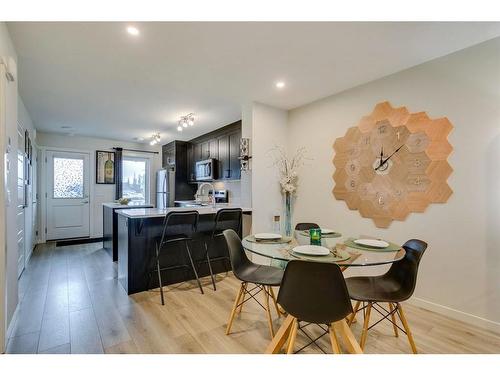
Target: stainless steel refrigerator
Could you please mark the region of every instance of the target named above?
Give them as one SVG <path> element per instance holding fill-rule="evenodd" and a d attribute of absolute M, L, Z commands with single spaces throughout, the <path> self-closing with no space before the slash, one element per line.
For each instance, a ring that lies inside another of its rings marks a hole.
<path fill-rule="evenodd" d="M 175 173 L 173 169 L 159 169 L 156 174 L 156 204 L 157 208 L 165 208 L 174 206 L 175 192 Z"/>

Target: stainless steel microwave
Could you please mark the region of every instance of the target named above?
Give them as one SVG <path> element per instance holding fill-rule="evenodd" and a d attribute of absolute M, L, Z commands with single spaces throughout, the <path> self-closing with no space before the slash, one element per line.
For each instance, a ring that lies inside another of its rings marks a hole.
<path fill-rule="evenodd" d="M 209 159 L 205 160 L 196 162 L 196 181 L 209 181 L 217 179 L 217 163 L 216 159 Z"/>

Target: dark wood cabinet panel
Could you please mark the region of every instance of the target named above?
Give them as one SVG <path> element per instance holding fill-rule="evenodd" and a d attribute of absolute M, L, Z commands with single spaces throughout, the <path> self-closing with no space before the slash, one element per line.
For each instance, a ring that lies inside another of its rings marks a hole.
<path fill-rule="evenodd" d="M 208 141 L 209 145 L 209 158 L 218 159 L 219 157 L 219 153 L 218 140 L 216 139 L 212 139 Z"/>
<path fill-rule="evenodd" d="M 240 179 L 241 174 L 240 169 L 240 162 L 239 158 L 240 148 L 241 131 L 236 132 L 229 135 L 229 167 L 230 171 L 229 176 L 230 179 Z"/>
<path fill-rule="evenodd" d="M 165 168 L 170 165 L 175 165 L 175 148 L 173 144 L 169 144 L 162 146 L 162 167 Z"/>
<path fill-rule="evenodd" d="M 194 182 L 195 180 L 195 145 L 188 142 L 187 147 L 187 170 L 188 182 Z"/>
<path fill-rule="evenodd" d="M 201 160 L 205 160 L 210 158 L 210 154 L 209 143 L 208 141 L 201 143 Z"/>
<path fill-rule="evenodd" d="M 217 138 L 218 144 L 218 155 L 219 153 L 218 164 L 219 171 L 218 175 L 219 179 L 225 179 L 229 178 L 230 174 L 229 150 L 229 135 L 225 135 Z"/>

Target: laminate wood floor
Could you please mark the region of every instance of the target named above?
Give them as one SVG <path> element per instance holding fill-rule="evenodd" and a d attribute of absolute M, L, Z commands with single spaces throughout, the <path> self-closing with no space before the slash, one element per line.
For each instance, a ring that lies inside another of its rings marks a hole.
<path fill-rule="evenodd" d="M 7 353 L 263 353 L 270 340 L 264 311 L 253 301 L 248 302 L 234 322 L 232 335 L 225 336 L 226 322 L 239 286 L 238 281 L 230 274 L 217 275 L 217 292 L 213 291 L 209 278 L 203 278 L 205 294 L 201 295 L 195 283 L 184 283 L 167 287 L 165 307 L 161 305 L 158 290 L 128 296 L 117 280 L 117 268 L 100 243 L 60 247 L 50 243 L 37 247 L 19 282 L 20 305 L 7 346 Z M 405 311 L 420 353 L 500 353 L 500 335 L 481 329 L 411 305 L 407 302 Z M 394 337 L 390 323 L 383 322 L 369 331 L 365 353 L 411 353 L 406 336 Z M 331 352 L 328 336 L 324 336 L 317 343 L 327 352 Z M 359 340 L 362 322 L 362 317 L 351 328 Z M 298 333 L 297 349 L 307 342 L 304 333 Z M 310 326 L 305 330 L 311 336 L 322 332 L 319 328 Z M 321 353 L 313 344 L 305 349 L 302 353 Z M 284 319 L 273 316 L 276 330 Z"/>

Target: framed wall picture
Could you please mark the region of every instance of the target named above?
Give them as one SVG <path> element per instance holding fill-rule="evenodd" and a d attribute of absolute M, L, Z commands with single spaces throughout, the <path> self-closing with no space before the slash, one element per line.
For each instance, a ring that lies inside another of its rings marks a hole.
<path fill-rule="evenodd" d="M 96 151 L 96 184 L 115 184 L 115 152 L 103 151 Z"/>

